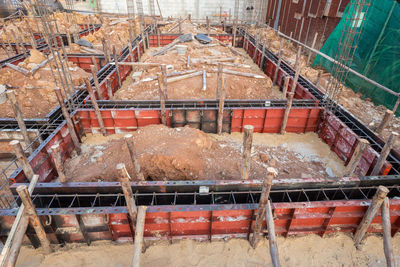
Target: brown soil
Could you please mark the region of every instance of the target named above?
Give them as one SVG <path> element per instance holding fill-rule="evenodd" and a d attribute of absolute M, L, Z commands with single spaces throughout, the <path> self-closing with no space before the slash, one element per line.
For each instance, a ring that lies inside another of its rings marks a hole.
<path fill-rule="evenodd" d="M 0 48 L 0 61 L 3 60 L 8 59 L 10 57 L 15 55 L 13 51 L 12 53 L 9 49 L 8 55 L 7 52 L 2 48 Z"/>
<path fill-rule="evenodd" d="M 25 118 L 44 118 L 58 103 L 54 90 L 56 86 L 49 63 L 44 66 L 41 68 L 32 76 L 25 76 L 21 73 L 7 67 L 0 69 L 0 84 L 7 84 L 15 88 L 11 88 L 16 92 L 17 101 Z M 21 67 L 30 70 L 47 58 L 43 54 L 36 50 L 31 50 L 31 56 L 17 65 Z M 90 77 L 90 74 L 81 69 L 71 62 L 68 62 L 70 72 L 75 86 L 79 86 L 84 82 L 84 78 Z M 7 100 L 7 103 L 1 104 L 0 117 L 15 117 L 10 104 Z M 52 62 L 54 69 L 55 67 L 54 61 Z M 55 77 L 59 77 L 57 73 Z"/>
<path fill-rule="evenodd" d="M 12 30 L 16 33 L 17 39 L 20 38 L 25 42 L 30 43 L 31 39 L 31 31 L 35 33 L 43 33 L 43 26 L 41 21 L 37 18 L 25 18 L 23 19 L 18 19 L 7 21 L 5 23 L 5 28 L 9 35 L 4 34 L 4 30 L 0 30 L 0 40 L 7 42 L 7 37 L 10 42 L 15 42 L 15 41 L 11 33 Z M 88 24 L 87 16 L 76 12 L 72 13 L 55 12 L 48 18 L 51 20 L 56 20 L 57 22 L 58 32 L 65 34 L 69 31 L 71 33 L 79 33 L 82 29 L 76 24 Z M 92 17 L 93 24 L 99 24 L 100 22 L 97 14 Z M 54 32 L 57 32 L 57 29 L 54 29 Z M 29 31 L 28 24 L 31 29 Z"/>
<path fill-rule="evenodd" d="M 208 135 L 197 129 L 187 127 L 179 128 L 170 128 L 160 125 L 150 125 L 133 132 L 138 158 L 145 177 L 149 180 L 199 180 L 208 179 L 225 180 L 240 179 L 240 171 L 242 142 L 240 134 L 218 136 L 214 135 Z M 297 178 L 328 177 L 327 168 L 339 175 L 343 170 L 343 166 L 339 158 L 329 150 L 328 146 L 320 141 L 314 132 L 302 135 L 288 134 L 284 136 L 267 134 L 255 134 L 254 142 L 251 159 L 251 166 L 250 179 L 260 179 L 265 177 L 266 168 L 270 166 L 277 168 L 279 178 Z M 84 153 L 74 158 L 67 160 L 65 164 L 66 176 L 69 181 L 115 181 L 118 177 L 115 167 L 119 163 L 125 163 L 130 176 L 134 178 L 133 169 L 128 150 L 122 138 L 122 134 L 105 137 L 99 135 L 91 136 L 85 140 L 83 147 Z"/>
<path fill-rule="evenodd" d="M 377 106 L 368 98 L 362 99 L 362 93 L 356 93 L 351 89 L 344 86 L 338 100 L 340 104 L 364 123 L 372 130 L 376 129 L 383 117 L 387 108 L 381 105 Z M 255 36 L 260 36 L 267 46 L 276 54 L 279 52 L 280 38 L 273 29 L 256 29 L 252 28 L 249 32 Z M 302 69 L 301 73 L 313 83 L 317 82 L 318 68 L 313 68 L 309 65 L 306 64 L 307 56 L 303 54 L 300 60 L 300 65 Z M 295 48 L 292 43 L 283 38 L 283 58 L 294 67 L 297 51 Z M 386 140 L 392 131 L 400 132 L 400 118 L 394 117 L 390 124 L 383 132 L 381 136 Z M 330 73 L 324 71 L 322 75 L 321 84 L 320 88 L 325 91 L 329 79 Z M 400 140 L 397 140 L 395 144 L 396 148 L 400 149 Z"/>
<path fill-rule="evenodd" d="M 268 239 L 262 239 L 254 250 L 246 239 L 232 239 L 228 241 L 198 242 L 190 240 L 179 241 L 171 245 L 164 241 L 160 241 L 148 247 L 141 257 L 141 267 L 165 266 L 184 267 L 190 266 L 203 267 L 215 266 L 252 267 L 271 266 Z M 353 239 L 347 234 L 339 233 L 335 235 L 322 238 L 316 235 L 284 238 L 279 236 L 277 240 L 281 266 L 318 267 L 322 266 L 343 267 L 352 266 L 361 267 L 368 266 L 385 267 L 386 263 L 383 250 L 383 241 L 381 237 L 374 235 L 370 235 L 365 238 L 364 243 L 358 251 L 355 247 Z M 18 267 L 54 266 L 63 267 L 94 266 L 98 267 L 115 266 L 132 266 L 133 244 L 117 244 L 105 241 L 98 241 L 89 246 L 78 244 L 68 245 L 49 255 L 44 255 L 41 249 L 34 249 L 30 247 L 22 247 L 17 263 Z M 396 235 L 393 239 L 394 254 L 396 261 L 400 263 L 400 235 Z"/>
<path fill-rule="evenodd" d="M 191 23 L 187 20 L 185 20 L 185 21 L 181 23 L 181 30 L 182 34 L 189 33 L 197 34 L 198 33 L 207 33 L 207 26 L 204 25 L 200 25 L 196 23 Z M 160 28 L 162 34 L 175 34 L 179 33 L 179 26 L 176 26 L 177 24 L 178 20 L 168 24 L 167 25 Z M 211 27 L 210 25 L 210 29 L 209 33 L 212 34 L 225 34 L 227 33 L 221 30 L 222 29 Z M 176 27 L 177 27 L 171 30 L 170 29 L 174 27 Z"/>
<path fill-rule="evenodd" d="M 145 62 L 160 63 L 169 65 L 173 65 L 173 71 L 179 71 L 194 70 L 198 71 L 203 70 L 207 70 L 207 87 L 205 91 L 202 90 L 203 84 L 201 75 L 179 81 L 173 82 L 167 84 L 167 91 L 168 99 L 215 99 L 217 86 L 217 73 L 211 71 L 218 69 L 216 65 L 208 65 L 200 63 L 191 63 L 188 69 L 186 65 L 188 55 L 192 59 L 206 58 L 211 59 L 230 58 L 234 58 L 234 63 L 246 65 L 247 67 L 238 67 L 224 66 L 225 69 L 256 74 L 264 78 L 252 78 L 235 75 L 223 74 L 226 79 L 225 85 L 226 95 L 226 99 L 272 99 L 281 98 L 281 94 L 278 89 L 272 87 L 272 82 L 246 54 L 242 49 L 235 49 L 245 56 L 235 56 L 228 48 L 221 45 L 215 40 L 213 42 L 216 46 L 205 48 L 200 48 L 200 44 L 196 41 L 184 43 L 188 48 L 186 55 L 177 55 L 176 49 L 172 49 L 163 55 L 155 56 L 150 56 L 158 49 L 149 49 L 141 59 L 141 62 Z M 159 67 L 136 68 L 132 73 L 142 71 L 139 82 L 133 82 L 132 78 L 130 74 L 120 90 L 117 91 L 114 98 L 120 100 L 151 100 L 159 99 L 158 81 L 142 81 L 149 77 L 156 76 L 159 71 Z"/>

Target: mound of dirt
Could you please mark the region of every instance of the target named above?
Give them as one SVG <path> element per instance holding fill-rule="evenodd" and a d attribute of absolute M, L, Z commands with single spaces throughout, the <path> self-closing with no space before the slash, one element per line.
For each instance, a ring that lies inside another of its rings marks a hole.
<path fill-rule="evenodd" d="M 207 134 L 197 129 L 188 127 L 178 128 L 171 128 L 161 125 L 151 125 L 139 129 L 133 135 L 138 159 L 144 175 L 147 180 L 201 180 L 205 179 L 218 180 L 240 179 L 241 155 L 242 146 L 240 137 L 235 139 L 227 135 L 218 136 Z M 132 162 L 126 145 L 121 134 L 105 137 L 98 135 L 90 136 L 84 141 L 82 154 L 66 161 L 65 166 L 67 181 L 117 181 L 118 175 L 115 166 L 119 163 L 125 163 L 129 174 L 135 179 Z M 251 159 L 250 179 L 261 179 L 265 176 L 267 167 L 272 166 L 278 169 L 280 178 L 297 178 L 324 177 L 328 176 L 326 164 L 316 155 L 307 154 L 306 149 L 302 152 L 287 146 L 282 139 L 282 144 L 278 146 L 268 145 L 260 143 L 254 144 Z M 273 135 L 263 134 L 271 139 Z"/>

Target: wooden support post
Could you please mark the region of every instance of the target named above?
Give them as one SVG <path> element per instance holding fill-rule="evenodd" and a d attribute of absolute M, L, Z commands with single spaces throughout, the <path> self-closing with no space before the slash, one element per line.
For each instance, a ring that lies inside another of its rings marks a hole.
<path fill-rule="evenodd" d="M 224 108 L 224 104 L 226 96 L 225 87 L 225 79 L 222 80 L 221 90 L 219 96 L 218 114 L 217 123 L 217 134 L 219 134 L 219 136 L 222 132 L 223 124 Z"/>
<path fill-rule="evenodd" d="M 13 148 L 14 152 L 15 153 L 19 164 L 22 168 L 26 177 L 30 182 L 35 174 L 33 170 L 26 157 L 22 147 L 19 141 L 18 140 L 14 140 L 9 143 L 12 148 Z"/>
<path fill-rule="evenodd" d="M 97 103 L 96 97 L 94 93 L 89 79 L 87 77 L 85 81 L 85 82 L 87 86 L 87 89 L 89 93 L 94 109 L 99 125 L 101 133 L 105 136 L 106 134 L 106 129 L 105 129 L 103 120 L 99 107 Z"/>
<path fill-rule="evenodd" d="M 59 146 L 59 144 L 54 144 L 56 145 L 51 146 L 52 154 L 52 156 L 56 170 L 58 174 L 59 179 L 61 183 L 65 183 L 67 181 L 66 178 L 64 171 L 61 154 Z"/>
<path fill-rule="evenodd" d="M 241 175 L 241 179 L 246 180 L 249 178 L 250 166 L 250 161 L 252 145 L 253 135 L 254 126 L 250 125 L 244 125 L 243 143 L 242 150 L 242 154 Z"/>
<path fill-rule="evenodd" d="M 145 223 L 146 211 L 147 207 L 145 206 L 139 206 L 137 220 L 135 233 L 134 246 L 134 250 L 132 266 L 137 267 L 141 266 L 140 264 L 140 260 L 142 251 L 143 243 L 144 227 Z"/>
<path fill-rule="evenodd" d="M 139 62 L 141 58 L 140 41 L 136 40 L 136 44 L 138 59 Z"/>
<path fill-rule="evenodd" d="M 13 224 L 9 233 L 5 244 L 4 245 L 0 255 L 1 261 L 1 266 L 15 266 L 18 257 L 19 251 L 27 229 L 29 221 L 28 216 L 26 216 L 24 204 L 21 204 Z M 28 191 L 31 195 L 37 183 L 39 176 L 35 174 L 29 184 Z"/>
<path fill-rule="evenodd" d="M 109 100 L 112 100 L 113 98 L 113 94 L 112 89 L 111 82 L 110 78 L 106 78 L 106 84 L 108 96 Z"/>
<path fill-rule="evenodd" d="M 133 48 L 131 42 L 129 42 L 128 45 L 129 52 L 130 58 L 132 62 L 134 61 Z"/>
<path fill-rule="evenodd" d="M 290 92 L 289 95 L 288 99 L 287 99 L 285 111 L 281 126 L 281 128 L 280 132 L 282 135 L 286 133 L 286 128 L 292 105 L 294 96 L 294 92 Z M 286 84 L 286 81 L 285 82 Z"/>
<path fill-rule="evenodd" d="M 393 247 L 391 233 L 391 226 L 389 202 L 389 198 L 385 197 L 381 207 L 381 216 L 382 220 L 383 234 L 384 250 L 386 261 L 386 265 L 389 267 L 394 267 L 397 265 L 396 264 L 393 252 Z"/>
<path fill-rule="evenodd" d="M 137 215 L 137 208 L 133 195 L 132 189 L 130 183 L 130 178 L 125 166 L 126 165 L 122 163 L 118 163 L 116 168 L 119 174 L 119 178 L 121 185 L 125 198 L 129 215 L 132 221 L 133 225 L 137 224 L 136 223 Z"/>
<path fill-rule="evenodd" d="M 266 208 L 266 204 L 268 200 L 270 191 L 272 186 L 272 182 L 275 177 L 277 173 L 276 169 L 271 167 L 267 168 L 267 177 L 264 179 L 263 184 L 262 192 L 260 197 L 259 204 L 257 210 L 256 218 L 252 237 L 250 241 L 251 244 L 253 248 L 255 248 L 260 234 L 261 232 L 264 214 Z"/>
<path fill-rule="evenodd" d="M 321 78 L 323 70 L 322 72 L 322 70 L 318 70 L 317 80 L 316 83 L 316 87 L 319 87 L 320 85 Z"/>
<path fill-rule="evenodd" d="M 377 161 L 372 172 L 371 171 L 371 176 L 374 176 L 379 174 L 383 166 L 385 161 L 391 150 L 395 142 L 399 135 L 397 132 L 392 132 L 389 137 L 379 156 Z"/>
<path fill-rule="evenodd" d="M 278 60 L 274 75 L 273 80 L 273 86 L 274 84 L 275 86 L 276 82 L 278 75 L 282 60 L 282 40 L 284 39 L 280 38 L 280 43 L 278 55 Z"/>
<path fill-rule="evenodd" d="M 109 63 L 110 61 L 110 56 L 108 52 L 109 51 L 106 43 L 104 38 L 102 38 L 102 42 L 103 52 L 105 57 L 106 63 Z"/>
<path fill-rule="evenodd" d="M 260 37 L 256 36 L 255 35 L 255 40 L 254 51 L 253 58 L 253 62 L 257 64 L 256 59 L 257 59 L 258 43 L 258 38 Z"/>
<path fill-rule="evenodd" d="M 343 175 L 345 177 L 354 175 L 355 170 L 362 158 L 362 156 L 364 152 L 368 147 L 369 143 L 368 140 L 364 139 L 360 139 L 353 153 L 352 157 L 347 165 Z"/>
<path fill-rule="evenodd" d="M 166 66 L 167 65 L 163 64 L 161 66 L 162 80 L 163 78 L 162 84 L 163 82 L 163 87 L 164 91 L 163 91 L 165 98 L 165 100 L 168 100 L 167 82 L 167 75 L 168 77 Z"/>
<path fill-rule="evenodd" d="M 312 42 L 312 44 L 311 48 L 314 49 L 316 41 L 318 36 L 318 32 L 316 32 L 314 38 Z M 307 65 L 311 64 L 310 63 L 311 56 L 312 54 L 312 50 L 309 50 L 308 52 Z"/>
<path fill-rule="evenodd" d="M 286 97 L 287 93 L 290 79 L 289 75 L 288 77 L 287 75 L 284 79 L 284 84 L 282 92 L 282 99 L 287 99 L 287 95 Z"/>
<path fill-rule="evenodd" d="M 81 152 L 81 149 L 79 140 L 77 134 L 76 134 L 74 125 L 67 109 L 64 101 L 62 96 L 60 88 L 56 87 L 54 90 L 61 108 L 62 113 L 66 121 L 68 129 L 72 139 L 73 143 L 78 154 L 82 153 Z"/>
<path fill-rule="evenodd" d="M 99 83 L 97 75 L 97 69 L 94 65 L 90 65 L 90 67 L 92 74 L 95 85 L 96 90 L 97 94 L 99 100 L 103 100 L 102 99 Z"/>
<path fill-rule="evenodd" d="M 263 66 L 265 55 L 265 46 L 266 48 L 265 42 L 262 42 L 262 54 L 259 66 L 263 71 Z"/>
<path fill-rule="evenodd" d="M 67 42 L 69 47 L 71 48 L 72 41 L 71 36 L 71 34 L 68 28 L 67 31 Z"/>
<path fill-rule="evenodd" d="M 137 158 L 136 150 L 135 148 L 133 136 L 132 134 L 128 134 L 124 136 L 124 139 L 128 148 L 129 152 L 132 162 L 134 170 L 136 177 L 137 180 L 141 181 L 145 181 L 145 179 L 143 173 L 142 173 L 140 164 Z"/>
<path fill-rule="evenodd" d="M 393 111 L 389 110 L 386 110 L 386 111 L 383 118 L 381 122 L 377 128 L 375 132 L 379 135 L 382 134 L 383 131 L 388 125 L 392 119 L 394 114 Z"/>
<path fill-rule="evenodd" d="M 275 267 L 280 267 L 280 263 L 279 258 L 277 243 L 275 229 L 274 220 L 271 205 L 271 203 L 268 199 L 266 206 L 265 218 L 268 232 L 268 236 L 270 252 L 272 264 Z"/>
<path fill-rule="evenodd" d="M 28 215 L 30 223 L 34 229 L 38 238 L 39 239 L 45 253 L 46 254 L 48 254 L 52 252 L 52 248 L 50 246 L 50 242 L 41 223 L 31 199 L 29 192 L 26 186 L 27 185 L 19 185 L 16 190 L 20 197 L 22 202 L 24 205 L 27 216 Z"/>
<path fill-rule="evenodd" d="M 21 110 L 18 103 L 16 99 L 15 92 L 12 90 L 7 90 L 6 93 L 8 99 L 11 103 L 11 106 L 13 110 L 15 118 L 21 131 L 25 144 L 26 142 L 27 147 L 30 146 L 31 141 L 30 140 L 26 126 L 23 117 Z M 32 149 L 33 148 L 29 147 L 29 152 L 32 153 Z"/>
<path fill-rule="evenodd" d="M 211 35 L 210 34 L 210 24 L 208 16 L 206 16 L 207 31 L 207 36 Z"/>
<path fill-rule="evenodd" d="M 359 248 L 360 244 L 372 221 L 382 204 L 385 198 L 389 191 L 386 187 L 382 186 L 379 186 L 373 198 L 371 203 L 358 226 L 354 236 L 355 247 Z"/>
<path fill-rule="evenodd" d="M 146 32 L 145 36 L 147 49 L 150 49 L 150 42 L 148 32 Z"/>
<path fill-rule="evenodd" d="M 160 30 L 161 29 L 157 28 L 157 43 L 159 48 L 161 45 L 160 34 Z"/>
<path fill-rule="evenodd" d="M 119 70 L 118 57 L 117 55 L 115 46 L 113 46 L 113 56 L 116 69 L 118 82 L 119 88 L 122 86 L 120 72 Z"/>
<path fill-rule="evenodd" d="M 235 19 L 233 27 L 233 38 L 232 47 L 235 47 L 236 46 L 236 42 L 237 26 L 237 19 Z"/>
<path fill-rule="evenodd" d="M 217 87 L 216 98 L 219 99 L 220 99 L 220 95 L 222 86 L 223 72 L 223 67 L 222 63 L 218 63 L 217 78 Z"/>
<path fill-rule="evenodd" d="M 158 77 L 159 93 L 160 97 L 161 119 L 163 125 L 167 125 L 166 111 L 165 104 L 166 99 L 165 98 L 166 86 L 165 79 L 163 70 L 162 73 L 158 73 L 157 76 Z"/>
<path fill-rule="evenodd" d="M 301 68 L 300 69 L 299 65 L 301 54 L 302 47 L 300 46 L 299 45 L 298 52 L 296 57 L 295 68 L 295 74 L 291 90 L 293 92 L 295 92 L 297 85 L 299 74 L 300 76 Z"/>

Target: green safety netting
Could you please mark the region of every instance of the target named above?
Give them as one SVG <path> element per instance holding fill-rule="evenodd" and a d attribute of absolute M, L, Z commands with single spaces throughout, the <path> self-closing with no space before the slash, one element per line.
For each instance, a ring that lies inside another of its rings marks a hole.
<path fill-rule="evenodd" d="M 345 38 L 341 36 L 343 31 L 347 35 L 349 30 L 357 30 L 361 32 L 352 63 L 345 64 L 358 72 L 396 92 L 400 92 L 400 84 L 398 81 L 400 74 L 400 4 L 393 0 L 371 0 L 370 6 L 363 8 L 358 18 L 363 18 L 365 15 L 365 22 L 360 29 L 361 23 L 350 22 L 346 18 L 349 14 L 354 18 L 360 9 L 354 9 L 358 0 L 352 0 L 347 6 L 339 23 L 335 29 L 328 38 L 320 51 L 335 59 L 338 49 L 339 41 Z M 350 73 L 344 82 L 347 87 L 351 88 L 356 92 L 361 92 L 364 98 L 368 97 L 377 105 L 384 105 L 391 110 L 398 98 Z M 317 56 L 313 63 L 313 66 L 321 66 L 334 75 L 334 71 L 333 64 L 321 56 Z M 355 39 L 353 45 L 357 43 Z"/>

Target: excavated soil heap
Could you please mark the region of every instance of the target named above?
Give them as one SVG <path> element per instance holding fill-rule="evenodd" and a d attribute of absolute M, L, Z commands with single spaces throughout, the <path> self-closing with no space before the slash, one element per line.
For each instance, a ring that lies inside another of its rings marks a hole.
<path fill-rule="evenodd" d="M 186 267 L 190 266 L 203 267 L 217 266 L 250 267 L 272 266 L 269 250 L 268 240 L 263 238 L 254 250 L 247 240 L 242 239 L 232 239 L 228 241 L 198 242 L 191 240 L 181 240 L 168 245 L 168 241 L 160 241 L 148 247 L 141 257 L 141 266 L 146 267 L 163 266 Z M 356 249 L 352 237 L 342 232 L 334 235 L 322 238 L 316 235 L 310 235 L 285 238 L 281 237 L 277 238 L 280 262 L 282 266 L 317 267 L 323 266 L 336 267 L 362 267 L 369 266 L 382 267 L 386 266 L 382 238 L 375 235 L 370 235 L 365 238 L 360 249 Z M 73 267 L 84 266 L 88 267 L 131 266 L 133 254 L 133 244 L 117 244 L 106 241 L 93 242 L 91 246 L 79 244 L 68 245 L 48 255 L 44 255 L 41 249 L 35 249 L 31 247 L 22 247 L 17 263 L 17 267 L 33 267 L 40 266 L 44 267 L 63 266 Z M 393 249 L 396 261 L 400 263 L 400 235 L 396 235 L 393 239 Z"/>
<path fill-rule="evenodd" d="M 141 128 L 133 134 L 138 159 L 147 180 L 201 180 L 205 179 L 220 180 L 240 179 L 241 151 L 242 147 L 241 134 L 230 136 L 226 134 L 222 136 L 209 135 L 197 129 L 187 127 L 179 128 L 171 128 L 161 125 L 151 125 Z M 260 141 L 254 143 L 251 159 L 251 167 L 250 178 L 255 179 L 261 179 L 265 176 L 267 167 L 272 166 L 278 169 L 278 178 L 304 178 L 333 176 L 333 170 L 339 174 L 342 170 L 340 160 L 331 153 L 328 146 L 322 143 L 314 133 L 297 136 L 298 143 L 292 147 L 286 144 L 292 135 L 280 136 L 276 135 L 260 134 Z M 117 163 L 125 163 L 131 176 L 135 179 L 132 165 L 128 150 L 121 134 L 105 137 L 98 135 L 88 137 L 82 147 L 83 151 L 81 155 L 66 161 L 65 168 L 68 181 L 117 181 L 118 175 L 116 168 Z M 301 144 L 308 141 L 317 146 L 317 150 L 323 147 L 321 157 L 317 152 L 309 151 L 314 149 Z M 327 163 L 331 164 L 330 167 L 326 167 Z M 337 165 L 331 165 L 332 161 Z"/>
<path fill-rule="evenodd" d="M 205 25 L 200 25 L 196 23 L 190 22 L 189 22 L 187 18 L 185 21 L 181 22 L 181 32 L 182 34 L 189 33 L 197 34 L 198 33 L 207 33 L 208 31 L 207 26 Z M 179 31 L 178 20 L 168 24 L 162 27 L 160 27 L 160 30 L 162 34 L 176 34 L 180 33 Z M 212 34 L 227 34 L 221 29 L 210 26 L 209 33 Z"/>
<path fill-rule="evenodd" d="M 44 118 L 58 103 L 54 90 L 56 86 L 49 63 L 37 71 L 33 76 L 30 75 L 26 76 L 20 72 L 7 67 L 0 69 L 0 84 L 5 84 L 10 85 L 15 92 L 18 103 L 25 118 Z M 40 52 L 34 49 L 30 51 L 32 55 L 17 65 L 28 70 L 31 70 L 47 58 Z M 84 83 L 84 78 L 90 77 L 90 74 L 78 67 L 73 62 L 68 62 L 68 64 L 74 86 L 79 86 Z M 0 105 L 0 117 L 15 117 L 11 107 L 11 105 L 8 100 L 7 102 Z M 55 70 L 55 64 L 53 59 L 51 62 Z M 56 72 L 56 77 L 58 77 L 58 73 Z"/>
<path fill-rule="evenodd" d="M 141 59 L 141 62 L 160 63 L 169 65 L 173 65 L 174 70 L 166 72 L 178 72 L 192 70 L 198 71 L 207 70 L 207 75 L 206 80 L 207 85 L 206 90 L 202 90 L 203 86 L 203 80 L 202 75 L 200 75 L 182 80 L 168 83 L 167 88 L 168 99 L 172 100 L 183 99 L 215 99 L 217 88 L 217 66 L 200 63 L 192 63 L 197 59 L 202 59 L 206 58 L 211 61 L 223 58 L 232 58 L 234 63 L 243 64 L 239 67 L 227 66 L 222 67 L 226 69 L 241 72 L 250 73 L 261 76 L 260 78 L 246 77 L 236 75 L 224 74 L 226 95 L 226 99 L 276 99 L 282 97 L 281 93 L 277 88 L 273 88 L 271 79 L 262 72 L 259 68 L 248 56 L 242 49 L 236 49 L 241 55 L 234 55 L 230 49 L 219 44 L 216 39 L 212 42 L 216 46 L 206 47 L 202 47 L 199 42 L 195 41 L 183 43 L 188 49 L 186 55 L 178 55 L 175 49 L 171 49 L 163 55 L 151 56 L 158 49 L 149 49 Z M 122 88 L 117 91 L 114 98 L 120 100 L 155 100 L 160 98 L 158 83 L 156 80 L 150 81 L 145 81 L 146 78 L 155 77 L 161 68 L 157 67 L 136 67 L 124 82 Z M 140 81 L 133 81 L 131 75 L 135 72 L 142 72 L 139 77 Z M 191 61 L 189 68 L 186 65 L 188 55 Z"/>

